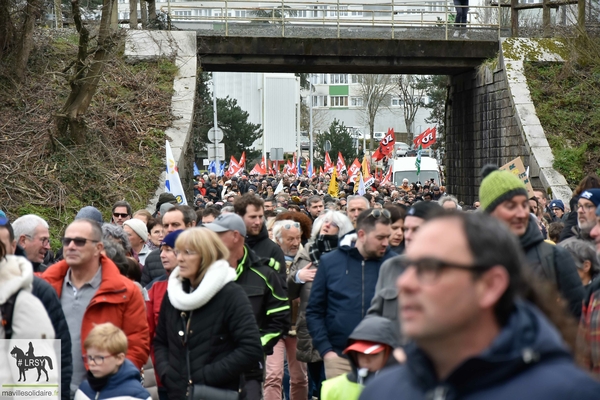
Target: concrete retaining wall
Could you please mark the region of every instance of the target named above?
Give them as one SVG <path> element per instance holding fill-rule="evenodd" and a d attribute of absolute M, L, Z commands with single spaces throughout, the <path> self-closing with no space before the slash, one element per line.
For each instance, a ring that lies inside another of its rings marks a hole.
<path fill-rule="evenodd" d="M 196 86 L 197 63 L 196 50 L 197 46 L 195 32 L 177 31 L 156 31 L 128 30 L 126 39 L 125 56 L 131 60 L 152 60 L 161 57 L 175 57 L 175 63 L 179 70 L 173 82 L 173 95 L 171 105 L 172 113 L 176 117 L 171 126 L 165 132 L 169 139 L 175 160 L 177 162 L 182 182 L 186 182 L 184 176 L 191 175 L 192 163 L 184 161 L 184 156 L 188 151 L 191 144 L 191 137 Z M 162 172 L 155 195 L 149 202 L 147 209 L 153 212 L 159 195 L 165 191 L 165 182 L 166 172 Z"/>
<path fill-rule="evenodd" d="M 507 59 L 503 51 L 497 61 L 491 60 L 475 71 L 451 77 L 450 98 L 446 114 L 446 176 L 448 192 L 456 195 L 467 204 L 477 200 L 481 168 L 486 164 L 503 165 L 518 156 L 522 158 L 525 166 L 530 166 L 530 177 L 534 187 L 549 191 L 552 197 L 568 202 L 571 196 L 571 191 L 564 177 L 552 168 L 553 156 L 535 111 L 523 72 L 523 59 L 517 60 Z M 514 45 L 511 41 L 509 55 L 515 57 Z M 534 52 L 539 55 L 544 52 Z"/>

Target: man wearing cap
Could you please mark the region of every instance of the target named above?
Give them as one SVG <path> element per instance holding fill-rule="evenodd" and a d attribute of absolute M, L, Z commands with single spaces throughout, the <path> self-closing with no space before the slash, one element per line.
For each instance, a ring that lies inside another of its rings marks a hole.
<path fill-rule="evenodd" d="M 320 354 L 324 361 L 326 377 L 329 379 L 350 371 L 350 365 L 346 359 L 341 357 L 350 334 L 366 314 L 375 293 L 375 288 L 382 263 L 397 254 L 389 250 L 389 238 L 391 234 L 391 216 L 388 210 L 364 210 L 358 217 L 356 225 L 357 239 L 354 247 L 342 246 L 322 256 L 314 279 L 306 312 L 306 321 L 314 347 Z"/>
<path fill-rule="evenodd" d="M 530 213 L 528 194 L 526 187 L 520 179 L 509 171 L 502 171 L 493 166 L 486 166 L 483 170 L 483 178 L 479 191 L 479 197 L 483 211 L 504 222 L 519 239 L 529 265 L 534 272 L 544 277 L 550 282 L 554 284 L 567 302 L 569 310 L 578 319 L 581 314 L 581 308 L 584 295 L 584 290 L 574 262 L 567 250 L 545 242 L 534 218 Z"/>
<path fill-rule="evenodd" d="M 392 321 L 395 335 L 400 342 L 400 331 L 398 315 L 398 294 L 396 286 L 396 281 L 398 277 L 403 271 L 402 256 L 390 258 L 382 264 L 375 289 L 375 295 L 372 300 L 371 305 L 367 313 L 369 315 L 376 315 L 384 317 Z M 420 227 L 427 221 L 443 213 L 442 207 L 436 202 L 419 202 L 408 209 L 405 219 L 404 232 L 406 250 L 410 247 L 415 236 Z"/>
<path fill-rule="evenodd" d="M 286 293 L 276 272 L 270 267 L 266 261 L 259 258 L 256 253 L 245 244 L 246 226 L 242 217 L 233 213 L 228 213 L 219 216 L 211 223 L 205 225 L 205 227 L 217 233 L 230 252 L 229 265 L 236 270 L 237 276 L 236 281 L 246 292 L 250 301 L 261 335 L 261 341 L 265 355 L 273 354 L 273 348 L 279 340 L 289 330 L 290 310 Z M 246 374 L 246 383 L 247 399 L 252 400 L 260 400 L 263 377 L 262 365 L 254 370 Z"/>
<path fill-rule="evenodd" d="M 563 201 L 559 199 L 555 199 L 550 202 L 550 209 L 553 213 L 555 217 L 553 222 L 560 222 L 564 220 L 565 214 L 565 207 Z M 539 207 L 542 207 L 541 203 Z"/>
<path fill-rule="evenodd" d="M 177 265 L 177 257 L 174 251 L 176 239 L 184 230 L 176 230 L 166 235 L 159 246 L 160 258 L 166 274 L 153 280 L 149 285 L 144 288 L 144 297 L 146 304 L 146 314 L 149 330 L 149 335 L 151 346 L 150 353 L 154 363 L 154 349 L 152 345 L 154 339 L 156 326 L 157 326 L 161 305 L 168 286 L 168 278 Z M 167 393 L 160 380 L 156 370 L 155 374 L 158 390 L 160 400 L 168 400 Z"/>
<path fill-rule="evenodd" d="M 594 189 L 587 189 L 581 193 L 577 202 L 577 209 L 571 211 L 577 213 L 577 226 L 572 227 L 570 233 L 570 237 L 574 237 L 583 240 L 588 241 L 594 244 L 594 240 L 590 237 L 590 233 L 596 224 L 596 215 L 595 213 L 596 209 L 600 204 L 600 189 L 592 188 Z M 564 230 L 561 234 L 561 240 L 569 240 L 564 238 Z"/>

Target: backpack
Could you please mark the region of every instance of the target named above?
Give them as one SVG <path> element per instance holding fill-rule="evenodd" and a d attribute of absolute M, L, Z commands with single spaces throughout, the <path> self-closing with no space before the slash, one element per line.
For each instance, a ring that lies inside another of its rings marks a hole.
<path fill-rule="evenodd" d="M 546 242 L 542 242 L 537 248 L 540 261 L 541 271 L 544 276 L 548 279 L 548 281 L 558 286 L 556 271 L 555 259 L 554 252 L 555 251 L 554 246 Z"/>
<path fill-rule="evenodd" d="M 2 321 L 1 321 L 3 329 L 4 329 L 5 339 L 11 339 L 13 334 L 12 327 L 12 323 L 14 311 L 14 307 L 16 302 L 16 299 L 21 290 L 20 288 L 17 292 L 10 296 L 4 304 L 0 305 L 0 312 L 2 317 Z"/>

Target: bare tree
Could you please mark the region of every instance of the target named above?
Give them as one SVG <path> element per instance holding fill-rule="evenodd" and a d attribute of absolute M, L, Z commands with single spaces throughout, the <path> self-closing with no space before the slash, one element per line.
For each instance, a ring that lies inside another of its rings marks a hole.
<path fill-rule="evenodd" d="M 424 106 L 424 100 L 428 86 L 425 80 L 414 75 L 399 75 L 396 79 L 398 94 L 402 102 L 405 124 L 409 138 L 413 138 L 414 134 L 412 127 L 416 114 L 420 107 Z"/>
<path fill-rule="evenodd" d="M 79 35 L 79 42 L 77 58 L 71 65 L 74 70 L 73 75 L 70 79 L 71 92 L 60 112 L 56 117 L 56 126 L 59 137 L 70 139 L 73 143 L 82 144 L 85 139 L 85 122 L 83 118 L 97 89 L 100 80 L 107 60 L 114 47 L 113 35 L 114 31 L 111 27 L 111 20 L 113 9 L 117 7 L 116 0 L 104 0 L 101 19 L 97 41 L 97 46 L 91 52 L 88 48 L 90 44 L 90 33 L 87 27 L 83 24 L 80 11 L 79 0 L 71 0 L 74 22 Z M 89 61 L 88 54 L 93 54 Z"/>
<path fill-rule="evenodd" d="M 394 84 L 392 75 L 372 74 L 359 75 L 359 90 L 362 97 L 365 113 L 365 118 L 369 128 L 369 137 L 370 139 L 369 150 L 372 154 L 374 141 L 374 129 L 375 119 L 378 112 L 382 105 L 389 104 L 390 97 L 394 90 Z"/>

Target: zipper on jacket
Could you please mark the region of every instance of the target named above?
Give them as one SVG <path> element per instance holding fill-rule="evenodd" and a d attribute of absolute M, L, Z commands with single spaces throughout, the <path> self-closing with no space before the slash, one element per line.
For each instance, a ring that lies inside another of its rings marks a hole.
<path fill-rule="evenodd" d="M 365 314 L 364 306 L 365 294 L 364 271 L 365 273 L 365 261 L 363 260 L 361 266 L 362 264 L 362 299 L 361 308 L 362 312 L 361 317 L 364 318 Z"/>
<path fill-rule="evenodd" d="M 431 400 L 445 400 L 448 392 L 447 388 L 442 386 L 440 386 L 435 388 L 433 394 L 433 399 Z"/>

